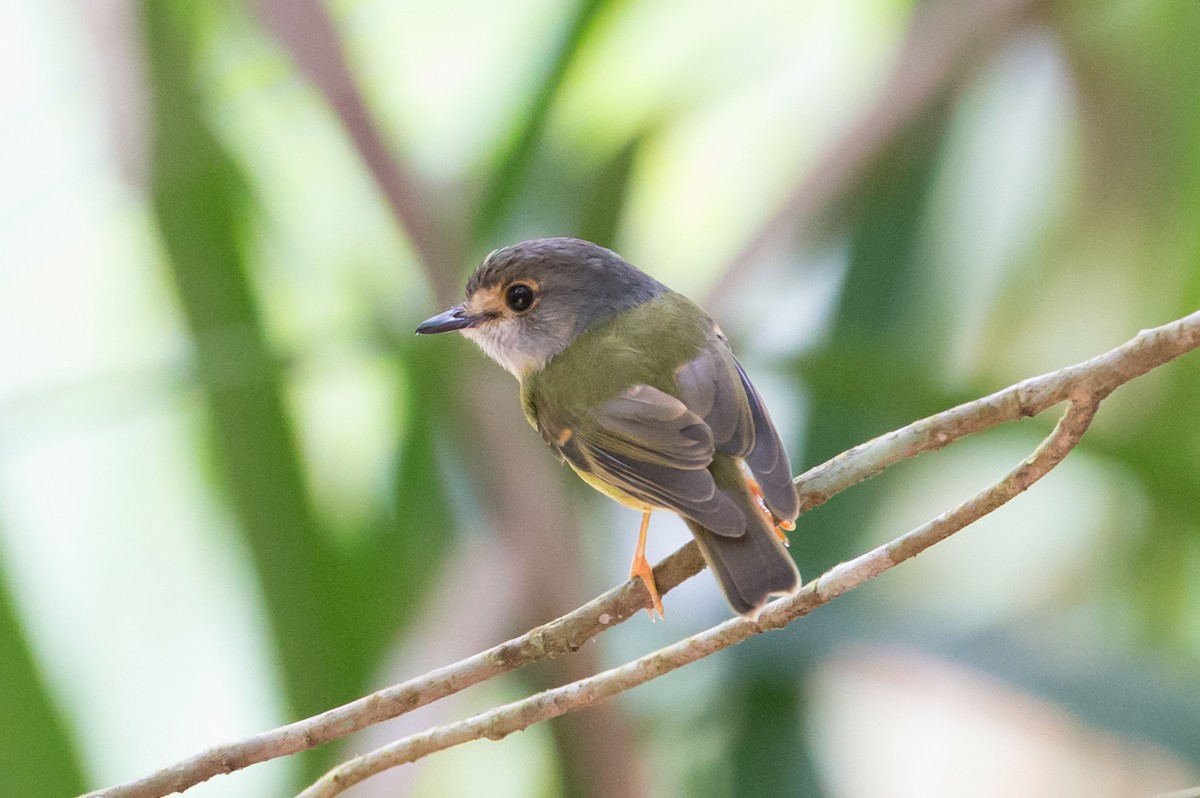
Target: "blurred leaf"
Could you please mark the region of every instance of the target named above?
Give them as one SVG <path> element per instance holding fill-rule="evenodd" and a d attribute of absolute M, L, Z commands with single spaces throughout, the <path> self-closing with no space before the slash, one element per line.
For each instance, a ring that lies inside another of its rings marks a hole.
<path fill-rule="evenodd" d="M 528 169 L 528 175 L 513 200 L 513 206 L 506 215 L 515 219 L 537 219 L 536 227 L 518 226 L 512 230 L 506 229 L 500 233 L 504 239 L 543 235 L 569 235 L 591 241 L 610 248 L 614 246 L 638 152 L 644 138 L 640 135 L 631 139 L 609 156 L 585 167 L 581 167 L 582 154 L 576 151 L 561 152 L 548 146 L 539 147 Z"/>
<path fill-rule="evenodd" d="M 559 40 L 559 46 L 527 110 L 519 116 L 510 139 L 502 148 L 500 157 L 484 186 L 473 226 L 474 241 L 485 245 L 492 239 L 510 211 L 543 132 L 552 106 L 575 58 L 603 11 L 612 4 L 612 0 L 580 0 L 566 32 Z"/>
<path fill-rule="evenodd" d="M 374 657 L 355 643 L 353 592 L 344 590 L 343 562 L 323 538 L 307 496 L 291 421 L 284 405 L 281 370 L 265 334 L 247 271 L 242 238 L 248 194 L 242 175 L 211 132 L 201 113 L 190 57 L 194 47 L 180 5 L 147 0 L 143 5 L 154 107 L 153 205 L 179 298 L 195 347 L 195 357 L 209 412 L 214 452 L 221 478 L 254 560 L 273 635 L 291 715 L 302 718 L 356 696 Z M 304 759 L 310 776 L 323 766 L 311 751 Z"/>
<path fill-rule="evenodd" d="M 370 532 L 356 560 L 354 584 L 368 587 L 357 626 L 367 637 L 362 644 L 367 651 L 383 652 L 412 618 L 457 532 L 456 517 L 451 508 L 438 457 L 436 432 L 450 424 L 453 404 L 445 394 L 446 384 L 443 376 L 453 356 L 427 340 L 400 347 L 396 360 L 405 366 L 405 394 L 402 400 L 406 416 L 393 487 L 393 502 Z M 375 617 L 365 617 L 372 610 Z"/>
<path fill-rule="evenodd" d="M 1096 200 L 1081 206 L 1076 238 L 1127 236 L 1137 241 L 1127 252 L 1129 272 L 1153 277 L 1135 280 L 1142 299 L 1135 306 L 1161 315 L 1138 320 L 1146 326 L 1190 313 L 1200 306 L 1200 239 L 1195 222 L 1200 209 L 1200 62 L 1195 57 L 1195 41 L 1200 28 L 1200 5 L 1186 0 L 1168 0 L 1145 4 L 1111 4 L 1098 16 L 1090 3 L 1065 5 L 1062 29 L 1077 73 L 1082 103 L 1089 122 L 1090 189 Z M 1200 359 L 1192 356 L 1166 366 L 1145 385 L 1128 386 L 1121 393 L 1141 393 L 1152 406 L 1133 413 L 1103 441 L 1095 434 L 1084 440 L 1134 477 L 1147 495 L 1150 516 L 1144 534 L 1118 534 L 1126 552 L 1112 559 L 1122 567 L 1112 576 L 1136 609 L 1132 635 L 1160 648 L 1175 648 L 1195 657 L 1194 602 L 1198 576 L 1193 564 L 1200 555 L 1200 427 L 1194 421 L 1200 417 Z"/>
<path fill-rule="evenodd" d="M 945 342 L 929 332 L 940 327 L 938 295 L 922 284 L 917 244 L 933 179 L 946 109 L 944 105 L 896 142 L 848 203 L 850 260 L 826 354 L 808 362 L 803 384 L 813 396 L 805 450 L 808 462 L 819 463 L 862 441 L 940 409 L 936 365 L 941 362 Z M 870 500 L 863 491 L 851 491 L 800 519 L 793 550 L 809 572 L 821 572 L 856 552 Z M 847 391 L 843 384 L 848 378 L 865 390 Z"/>
<path fill-rule="evenodd" d="M 757 674 L 758 678 L 738 678 L 731 687 L 731 698 L 736 707 L 733 728 L 737 745 L 732 749 L 730 766 L 734 772 L 732 796 L 762 798 L 816 796 L 821 794 L 815 764 L 801 740 L 802 706 L 805 699 L 804 684 L 788 672 L 771 676 Z"/>
<path fill-rule="evenodd" d="M 0 713 L 0 796 L 71 796 L 83 792 L 85 783 L 79 758 L 63 717 L 48 694 L 3 581 L 4 570 L 0 567 L 0 682 L 3 686 L 3 709 Z"/>
<path fill-rule="evenodd" d="M 637 153 L 644 137 L 634 137 L 617 151 L 611 159 L 603 163 L 591 181 L 590 189 L 584 195 L 576 236 L 609 248 L 615 247 L 617 231 L 632 176 Z"/>

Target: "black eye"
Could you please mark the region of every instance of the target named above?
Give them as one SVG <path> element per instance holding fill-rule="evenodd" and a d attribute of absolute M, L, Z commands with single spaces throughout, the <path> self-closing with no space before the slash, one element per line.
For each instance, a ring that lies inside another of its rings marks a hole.
<path fill-rule="evenodd" d="M 507 290 L 506 295 L 506 303 L 513 311 L 522 312 L 529 308 L 533 301 L 534 295 L 533 289 L 528 285 L 521 283 L 512 284 Z"/>

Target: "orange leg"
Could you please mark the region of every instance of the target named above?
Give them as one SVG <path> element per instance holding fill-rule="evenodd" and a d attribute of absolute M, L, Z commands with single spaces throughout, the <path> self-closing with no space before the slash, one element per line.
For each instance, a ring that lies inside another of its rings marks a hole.
<path fill-rule="evenodd" d="M 779 539 L 787 547 L 791 545 L 786 533 L 795 529 L 795 522 L 778 520 L 766 506 L 762 489 L 754 479 L 746 477 L 747 486 Z"/>
<path fill-rule="evenodd" d="M 645 556 L 645 547 L 651 511 L 644 511 L 638 541 L 630 571 L 630 578 L 636 577 L 640 578 L 653 603 L 653 609 L 646 609 L 653 621 L 655 611 L 659 617 L 665 617 L 661 600 L 655 583 L 652 569 Z"/>

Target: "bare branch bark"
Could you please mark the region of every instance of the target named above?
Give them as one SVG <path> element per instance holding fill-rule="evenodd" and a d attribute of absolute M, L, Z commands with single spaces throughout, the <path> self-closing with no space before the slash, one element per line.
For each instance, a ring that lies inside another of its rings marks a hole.
<path fill-rule="evenodd" d="M 1142 332 L 1121 346 L 1097 357 L 1020 383 L 914 423 L 860 445 L 795 478 L 805 507 L 809 508 L 909 457 L 942 447 L 966 435 L 1038 413 L 1068 399 L 1074 408 L 1036 454 L 994 487 L 947 514 L 881 548 L 831 570 L 789 600 L 772 605 L 759 620 L 758 627 L 775 629 L 787 606 L 798 611 L 782 625 L 867 579 L 859 569 L 866 563 L 885 569 L 927 547 L 931 536 L 939 540 L 957 529 L 957 521 L 983 508 L 980 516 L 1016 495 L 1044 473 L 1036 470 L 1050 458 L 1056 464 L 1062 444 L 1078 426 L 1081 435 L 1096 404 L 1119 386 L 1200 346 L 1200 310 L 1174 322 Z M 219 774 L 228 773 L 270 759 L 290 755 L 345 736 L 527 664 L 574 651 L 595 636 L 649 606 L 649 599 L 638 579 L 612 589 L 562 617 L 476 655 L 312 717 L 264 733 L 214 747 L 139 779 L 88 794 L 90 798 L 155 798 L 179 792 Z M 663 595 L 705 567 L 695 544 L 690 542 L 655 567 L 655 578 Z"/>
<path fill-rule="evenodd" d="M 994 485 L 957 507 L 893 541 L 834 568 L 790 598 L 770 604 L 756 622 L 739 617 L 616 668 L 480 714 L 466 720 L 441 726 L 403 739 L 337 766 L 296 798 L 331 798 L 374 774 L 445 749 L 485 737 L 495 741 L 542 721 L 595 705 L 625 691 L 764 632 L 780 629 L 969 525 L 1014 498 L 1055 467 L 1079 441 L 1090 424 L 1100 400 L 1090 396 L 1073 401 L 1051 435 L 1043 441 L 1034 454 Z"/>
<path fill-rule="evenodd" d="M 795 480 L 800 494 L 802 512 L 812 509 L 853 485 L 877 475 L 895 463 L 926 451 L 937 450 L 961 438 L 1011 420 L 1034 416 L 1081 390 L 1106 395 L 1116 387 L 1196 348 L 1200 343 L 1200 311 L 1160 327 L 1142 331 L 1137 336 L 1109 352 L 1069 367 L 1028 379 L 985 397 L 960 405 L 858 445 L 803 474 Z"/>

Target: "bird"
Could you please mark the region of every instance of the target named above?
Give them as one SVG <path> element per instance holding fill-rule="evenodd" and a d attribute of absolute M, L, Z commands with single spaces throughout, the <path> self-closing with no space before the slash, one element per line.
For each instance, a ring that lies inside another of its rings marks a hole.
<path fill-rule="evenodd" d="M 639 577 L 659 618 L 666 615 L 645 550 L 650 514 L 656 510 L 672 511 L 683 518 L 732 610 L 754 620 L 772 596 L 795 594 L 801 578 L 785 544 L 800 510 L 789 458 L 762 399 L 733 354 L 722 329 L 700 307 L 602 246 L 580 239 L 560 237 L 525 241 L 490 252 L 466 283 L 465 300 L 418 325 L 418 335 L 457 331 L 478 345 L 485 354 L 517 378 L 523 414 L 553 452 L 589 485 L 643 515 L 629 578 Z"/>

